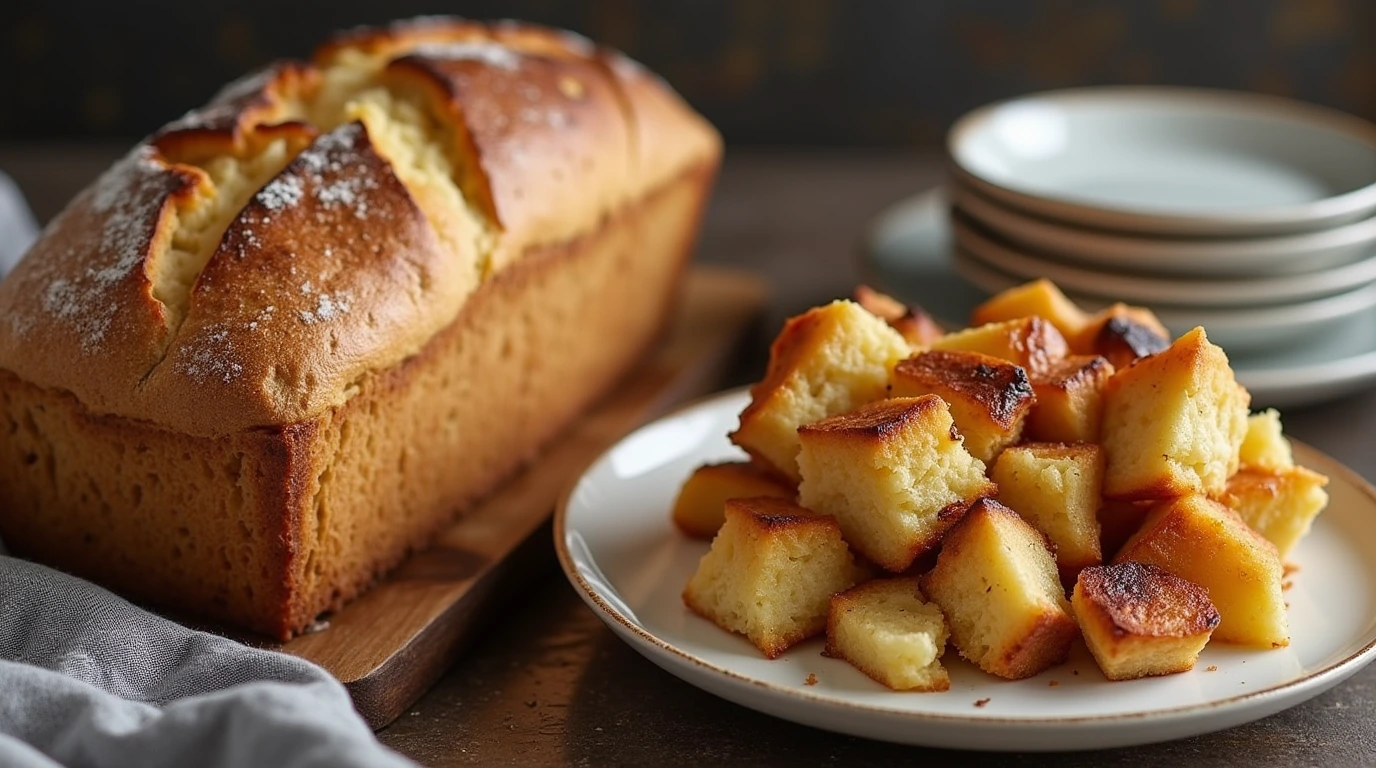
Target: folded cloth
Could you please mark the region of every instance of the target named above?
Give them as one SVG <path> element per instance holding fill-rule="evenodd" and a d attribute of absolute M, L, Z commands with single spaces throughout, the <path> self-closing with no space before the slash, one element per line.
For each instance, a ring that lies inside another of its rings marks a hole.
<path fill-rule="evenodd" d="M 0 766 L 174 766 L 195 764 L 199 768 L 253 766 L 408 766 L 412 763 L 381 746 L 353 708 L 345 690 L 323 670 L 296 657 L 252 648 L 216 635 L 191 630 L 138 608 L 102 588 L 42 566 L 5 556 L 0 549 Z"/>

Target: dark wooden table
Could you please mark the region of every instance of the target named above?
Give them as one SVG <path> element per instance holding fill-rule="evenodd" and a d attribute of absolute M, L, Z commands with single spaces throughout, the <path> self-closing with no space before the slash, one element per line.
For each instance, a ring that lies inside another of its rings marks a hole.
<path fill-rule="evenodd" d="M 378 737 L 385 743 L 427 765 L 710 765 L 722 763 L 812 765 L 900 763 L 1056 766 L 1376 765 L 1376 664 L 1315 700 L 1264 720 L 1224 732 L 1171 743 L 1106 752 L 1018 755 L 947 752 L 899 746 L 827 733 L 762 715 L 713 697 L 665 673 L 613 636 L 581 602 L 559 572 L 545 531 L 542 556 L 512 598 L 496 607 L 490 629 L 437 685 Z M 787 315 L 848 292 L 857 279 L 856 243 L 866 223 L 881 207 L 940 181 L 940 164 L 933 155 L 731 152 L 698 249 L 701 261 L 751 267 L 772 280 L 775 298 L 734 378 L 744 382 L 762 367 L 769 335 Z M 1376 479 L 1376 390 L 1342 400 L 1283 412 L 1286 431 L 1339 459 L 1368 479 Z M 114 156 L 109 147 L 0 146 L 0 169 L 12 173 L 33 199 L 40 218 L 45 218 Z"/>

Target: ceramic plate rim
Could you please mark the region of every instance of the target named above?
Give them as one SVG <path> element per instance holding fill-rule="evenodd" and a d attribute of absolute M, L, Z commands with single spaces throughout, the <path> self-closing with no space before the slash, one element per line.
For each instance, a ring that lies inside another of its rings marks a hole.
<path fill-rule="evenodd" d="M 998 241 L 998 235 L 984 232 L 963 213 L 952 221 L 952 233 L 957 246 L 979 260 L 1016 277 L 1031 281 L 1033 274 L 1050 278 L 1067 291 L 1124 301 L 1192 306 L 1207 304 L 1240 307 L 1274 301 L 1298 302 L 1333 296 L 1376 282 L 1376 257 L 1310 273 L 1249 278 L 1197 279 L 1134 275 L 1096 271 L 1091 268 L 1063 263 L 1020 251 L 1017 247 Z"/>
<path fill-rule="evenodd" d="M 1018 244 L 1077 264 L 1094 265 L 1106 272 L 1135 270 L 1145 274 L 1178 275 L 1242 276 L 1252 274 L 1301 274 L 1339 267 L 1361 259 L 1335 260 L 1318 269 L 1284 269 L 1282 265 L 1312 254 L 1376 245 L 1376 215 L 1322 230 L 1237 239 L 1199 238 L 1161 238 L 1091 229 L 1066 222 L 1049 220 L 991 199 L 957 179 L 952 179 L 949 196 L 952 204 L 984 228 Z"/>
<path fill-rule="evenodd" d="M 1298 704 L 1331 688 L 1372 662 L 1376 654 L 1376 623 L 1369 624 L 1365 634 L 1355 639 L 1358 649 L 1316 670 L 1265 688 L 1211 701 L 1147 711 L 1072 717 L 978 717 L 898 709 L 835 699 L 742 674 L 710 662 L 658 636 L 624 614 L 583 577 L 569 545 L 568 515 L 571 501 L 592 470 L 629 439 L 664 422 L 738 401 L 742 406 L 749 390 L 744 387 L 717 392 L 686 404 L 624 436 L 585 466 L 559 497 L 553 519 L 554 546 L 562 570 L 583 601 L 624 640 L 633 640 L 637 651 L 652 650 L 675 662 L 717 675 L 725 682 L 783 696 L 785 701 L 923 723 L 951 724 L 996 730 L 1000 727 L 1047 730 L 1106 728 L 1127 723 L 1173 724 L 1209 712 L 1232 710 L 1248 705 L 1264 706 L 1267 701 L 1282 699 L 1281 710 Z M 1350 484 L 1376 508 L 1376 489 L 1355 471 L 1312 446 L 1292 439 L 1297 452 L 1310 467 Z M 1312 690 L 1312 694 L 1286 705 L 1285 694 L 1301 695 Z M 767 711 L 708 690 L 712 694 L 760 711 Z M 1149 738 L 1129 743 L 1146 744 L 1161 739 Z M 1207 728 L 1190 733 L 1206 733 L 1219 729 Z M 1257 719 L 1249 717 L 1238 721 L 1234 725 Z M 691 680 L 683 682 L 704 689 Z M 834 729 L 848 734 L 855 731 Z M 796 718 L 780 716 L 800 723 Z"/>
<path fill-rule="evenodd" d="M 1216 112 L 1224 108 L 1241 113 L 1280 115 L 1312 130 L 1340 133 L 1376 152 L 1376 125 L 1339 110 L 1272 95 L 1218 89 L 1138 85 L 1113 85 L 1049 90 L 1004 99 L 981 106 L 959 118 L 947 134 L 945 145 L 948 166 L 953 174 L 983 193 L 1021 209 L 1062 220 L 1077 221 L 1126 232 L 1190 235 L 1238 235 L 1305 231 L 1352 220 L 1376 210 L 1376 177 L 1360 188 L 1306 203 L 1263 207 L 1250 210 L 1201 214 L 1150 212 L 1041 195 L 1011 187 L 985 177 L 961 162 L 960 146 L 1000 110 L 1014 104 L 1039 102 L 1072 107 L 1088 102 L 1164 103 L 1183 108 L 1202 105 Z"/>

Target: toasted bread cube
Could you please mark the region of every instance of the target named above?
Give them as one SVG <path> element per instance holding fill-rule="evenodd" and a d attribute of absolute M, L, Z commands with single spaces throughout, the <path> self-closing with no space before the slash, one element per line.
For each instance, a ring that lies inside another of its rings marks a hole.
<path fill-rule="evenodd" d="M 1052 542 L 1061 580 L 1067 584 L 1073 583 L 1081 568 L 1101 563 L 1100 534 L 1097 512 L 1102 502 L 1103 454 L 1097 444 L 1070 444 L 1032 443 L 1007 448 L 990 469 L 990 477 L 999 487 L 998 499 L 1034 526 Z"/>
<path fill-rule="evenodd" d="M 1206 589 L 1150 564 L 1127 562 L 1115 565 L 1088 567 L 1080 573 L 1071 598 L 1072 606 L 1088 648 L 1106 677 L 1111 680 L 1126 680 L 1184 672 L 1192 669 L 1220 620 Z"/>
<path fill-rule="evenodd" d="M 1244 468 L 1230 478 L 1224 491 L 1216 499 L 1237 513 L 1251 528 L 1274 544 L 1280 556 L 1285 557 L 1309 530 L 1313 520 L 1328 504 L 1328 494 L 1324 489 L 1328 482 L 1326 476 L 1299 465 L 1271 470 Z"/>
<path fill-rule="evenodd" d="M 948 334 L 930 344 L 932 350 L 960 350 L 977 352 L 1002 359 L 1020 366 L 1031 376 L 1035 376 L 1069 354 L 1067 342 L 1059 330 L 1048 321 L 1035 316 L 982 325 Z"/>
<path fill-rule="evenodd" d="M 938 606 L 924 601 L 915 578 L 890 578 L 869 581 L 832 598 L 827 623 L 827 655 L 845 660 L 876 681 L 894 690 L 922 692 L 949 690 L 949 674 L 940 662 L 949 634 L 945 620 Z"/>
<path fill-rule="evenodd" d="M 1277 470 L 1294 466 L 1292 448 L 1288 439 L 1284 436 L 1279 414 L 1275 409 L 1268 409 L 1248 416 L 1247 430 L 1239 452 L 1239 459 L 1241 468 L 1252 468 L 1268 470 Z"/>
<path fill-rule="evenodd" d="M 833 518 L 811 512 L 781 498 L 729 499 L 725 504 L 725 522 L 681 595 L 689 609 L 727 630 L 744 635 L 769 658 L 776 658 L 792 645 L 823 632 L 832 595 L 847 590 L 863 577 L 865 568 L 855 562 Z"/>
<path fill-rule="evenodd" d="M 970 319 L 971 325 L 981 325 L 1035 316 L 1040 317 L 1049 322 L 1067 339 L 1079 334 L 1088 319 L 1083 310 L 1066 297 L 1054 283 L 1044 277 L 1003 291 L 989 298 L 973 310 Z"/>
<path fill-rule="evenodd" d="M 1218 494 L 1239 465 L 1239 450 L 1246 432 L 1249 396 L 1236 382 L 1224 351 L 1208 341 L 1203 328 L 1196 328 L 1181 337 L 1165 351 L 1146 358 L 1114 374 L 1104 388 L 1104 410 L 1101 441 L 1106 453 L 1105 496 L 1122 499 L 1160 499 L 1192 493 Z"/>
<path fill-rule="evenodd" d="M 752 400 L 740 416 L 740 426 L 729 438 L 761 462 L 795 483 L 801 479 L 797 467 L 798 427 L 852 409 L 885 396 L 890 370 L 899 360 L 907 357 L 911 350 L 902 336 L 881 320 L 851 301 L 837 301 L 791 318 L 773 344 L 765 378 L 751 389 Z"/>
<path fill-rule="evenodd" d="M 1151 501 L 1127 501 L 1104 499 L 1097 516 L 1100 527 L 1101 553 L 1105 561 L 1111 561 L 1127 541 L 1140 530 L 1155 503 Z"/>
<path fill-rule="evenodd" d="M 1033 407 L 1034 393 L 1024 368 L 1000 359 L 974 352 L 941 350 L 924 352 L 899 362 L 893 371 L 891 393 L 892 397 L 915 397 L 928 394 L 938 395 L 949 405 L 956 427 L 965 438 L 965 447 L 974 456 L 987 464 L 1003 449 L 1019 440 L 1028 414 Z"/>
<path fill-rule="evenodd" d="M 1099 442 L 1103 408 L 1102 390 L 1116 369 L 1104 357 L 1071 355 L 1030 378 L 1036 400 L 1028 416 L 1024 436 L 1028 440 L 1047 442 Z"/>
<path fill-rule="evenodd" d="M 1148 309 L 1116 303 L 1089 317 L 1076 335 L 1066 337 L 1074 354 L 1103 356 L 1119 369 L 1127 367 L 1135 360 L 1163 351 L 1170 346 L 1172 336 L 1155 314 Z"/>
<path fill-rule="evenodd" d="M 1155 565 L 1205 588 L 1222 619 L 1214 634 L 1216 640 L 1256 646 L 1277 647 L 1289 645 L 1288 621 L 1282 591 L 1283 566 L 1275 545 L 1253 530 L 1232 510 L 1203 496 L 1191 495 L 1157 503 L 1138 533 L 1124 545 L 1115 562 L 1141 562 Z"/>
<path fill-rule="evenodd" d="M 904 337 L 913 348 L 926 348 L 935 340 L 945 334 L 945 330 L 926 312 L 919 307 L 910 306 L 865 285 L 858 285 L 853 294 L 853 299 L 868 311 L 884 320 Z"/>
<path fill-rule="evenodd" d="M 696 469 L 683 484 L 677 497 L 672 512 L 672 519 L 681 531 L 690 536 L 706 540 L 714 537 L 724 521 L 724 506 L 727 499 L 765 496 L 792 499 L 796 496 L 796 488 L 750 462 L 728 462 L 701 466 Z"/>
<path fill-rule="evenodd" d="M 798 491 L 801 505 L 836 517 L 847 541 L 861 554 L 884 569 L 897 573 L 906 570 L 920 554 L 934 546 L 974 499 L 995 493 L 996 487 L 985 477 L 985 465 L 966 451 L 946 403 L 933 394 L 917 398 L 897 398 L 873 403 L 858 410 L 799 428 L 802 449 L 798 459 L 803 478 Z"/>
<path fill-rule="evenodd" d="M 986 499 L 975 503 L 960 522 L 945 538 L 935 568 L 919 580 L 924 594 L 941 607 L 950 627 L 952 641 L 961 654 L 985 671 L 1011 680 L 1029 677 L 1065 660 L 1078 630 L 1069 608 L 1052 553 L 1044 537 L 1013 511 L 995 501 Z"/>

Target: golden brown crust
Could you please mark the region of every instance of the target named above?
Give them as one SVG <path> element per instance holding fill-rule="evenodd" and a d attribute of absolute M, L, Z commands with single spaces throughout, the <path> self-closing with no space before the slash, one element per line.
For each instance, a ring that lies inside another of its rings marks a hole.
<path fill-rule="evenodd" d="M 850 412 L 827 418 L 817 422 L 799 427 L 799 433 L 816 437 L 843 436 L 847 439 L 859 438 L 882 442 L 890 439 L 911 423 L 944 406 L 940 398 L 933 395 L 911 398 L 893 398 L 870 403 Z"/>
<path fill-rule="evenodd" d="M 789 499 L 763 496 L 759 497 L 726 499 L 725 506 L 727 516 L 746 516 L 752 526 L 766 532 L 793 529 L 803 529 L 816 526 L 835 528 L 835 520 L 827 516 L 821 516 L 794 503 Z"/>
<path fill-rule="evenodd" d="M 1011 429 L 1025 415 L 1035 399 L 1026 371 L 1021 367 L 993 357 L 973 352 L 949 350 L 931 350 L 899 362 L 894 371 L 895 380 L 903 380 L 910 387 L 933 388 L 938 395 L 948 390 L 980 405 L 989 418 L 1004 429 Z"/>
<path fill-rule="evenodd" d="M 1084 597 L 1099 609 L 1111 622 L 1115 636 L 1131 635 L 1151 637 L 1185 637 L 1211 631 L 1218 625 L 1220 618 L 1205 589 L 1153 565 L 1134 562 L 1124 562 L 1107 566 L 1092 566 L 1080 571 L 1079 582 Z"/>
<path fill-rule="evenodd" d="M 594 232 L 608 217 L 694 168 L 716 165 L 720 138 L 657 79 L 572 35 L 521 25 L 428 19 L 349 33 L 322 48 L 313 65 L 284 63 L 230 86 L 206 107 L 188 114 L 143 143 L 69 206 L 0 289 L 0 367 L 38 385 L 71 391 L 90 411 L 139 419 L 189 433 L 211 435 L 306 421 L 352 397 L 357 376 L 396 365 L 454 319 L 478 281 L 544 245 L 563 243 Z M 186 316 L 156 291 L 182 220 L 194 218 L 216 193 L 204 164 L 226 158 L 247 162 L 274 141 L 285 141 L 287 159 L 313 141 L 316 156 L 332 156 L 328 142 L 350 128 L 309 124 L 325 68 L 347 59 L 350 51 L 379 58 L 379 88 L 440 96 L 422 105 L 449 104 L 451 112 L 430 116 L 447 124 L 426 140 L 456 142 L 442 153 L 460 161 L 455 181 L 498 230 L 489 244 L 434 246 L 436 220 L 416 215 L 423 196 L 382 172 L 368 142 L 357 143 L 334 171 L 294 163 L 263 190 L 277 186 L 276 207 L 250 227 L 251 205 L 230 228 L 207 265 L 193 265 Z M 338 179 L 356 164 L 365 165 L 380 187 L 343 188 Z M 232 279 L 247 298 L 244 306 L 214 300 L 216 279 Z M 245 313 L 279 307 L 276 333 Z M 354 298 L 318 292 L 319 271 Z M 215 398 L 205 396 L 206 380 L 217 381 Z M 649 148 L 654 164 L 638 157 Z"/>
<path fill-rule="evenodd" d="M 713 169 L 706 165 L 613 219 L 590 238 L 537 250 L 475 292 L 458 318 L 404 363 L 363 379 L 354 398 L 304 423 L 217 436 L 196 436 L 117 416 L 95 413 L 61 389 L 44 389 L 0 369 L 0 413 L 24 439 L 0 440 L 0 536 L 14 551 L 91 578 L 141 601 L 284 638 L 305 628 L 322 612 L 342 606 L 531 457 L 593 399 L 607 390 L 656 337 L 673 303 L 673 290 L 690 250 Z M 582 346 L 588 336 L 622 342 Z M 643 258 L 647 247 L 661 257 Z"/>

